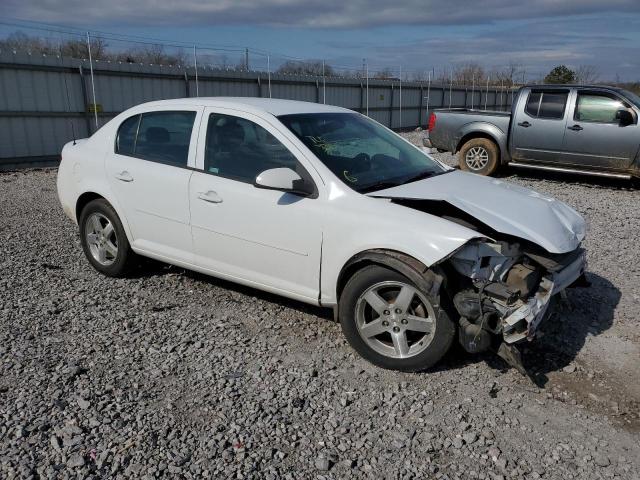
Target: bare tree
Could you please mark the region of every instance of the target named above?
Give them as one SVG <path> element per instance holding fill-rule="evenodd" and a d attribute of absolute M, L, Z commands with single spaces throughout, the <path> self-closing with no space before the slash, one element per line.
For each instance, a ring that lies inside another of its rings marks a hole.
<path fill-rule="evenodd" d="M 592 65 L 581 65 L 575 70 L 576 82 L 583 84 L 588 84 L 597 82 L 599 77 L 598 71 L 596 67 Z"/>
<path fill-rule="evenodd" d="M 380 79 L 398 79 L 398 77 L 395 73 L 390 67 L 387 67 L 380 70 L 374 72 L 370 72 L 372 73 L 371 78 Z"/>
<path fill-rule="evenodd" d="M 494 72 L 491 76 L 496 78 L 496 84 L 501 84 L 508 88 L 513 87 L 522 77 L 524 71 L 522 65 L 519 64 L 511 60 L 505 67 Z"/>
<path fill-rule="evenodd" d="M 277 73 L 284 74 L 307 75 L 312 75 L 319 76 L 323 74 L 323 62 L 319 60 L 298 61 L 290 60 L 283 63 L 276 71 Z M 332 67 L 325 63 L 324 66 L 324 75 L 329 76 L 334 75 L 334 71 Z"/>
<path fill-rule="evenodd" d="M 485 72 L 482 66 L 476 63 L 472 62 L 458 67 L 454 70 L 453 74 L 454 84 L 461 85 L 470 86 L 475 83 L 476 85 L 486 82 Z"/>

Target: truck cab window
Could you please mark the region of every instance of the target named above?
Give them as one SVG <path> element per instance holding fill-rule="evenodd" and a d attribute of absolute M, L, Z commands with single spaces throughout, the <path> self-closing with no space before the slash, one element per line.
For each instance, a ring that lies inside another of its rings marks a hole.
<path fill-rule="evenodd" d="M 526 113 L 533 117 L 547 119 L 563 119 L 568 96 L 568 91 L 532 91 L 529 95 L 525 109 Z"/>

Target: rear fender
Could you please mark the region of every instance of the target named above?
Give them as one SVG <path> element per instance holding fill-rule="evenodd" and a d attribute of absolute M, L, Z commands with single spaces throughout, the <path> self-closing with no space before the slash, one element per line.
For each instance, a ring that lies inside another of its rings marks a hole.
<path fill-rule="evenodd" d="M 508 134 L 495 125 L 487 122 L 473 122 L 466 124 L 459 131 L 460 139 L 458 142 L 454 153 L 457 153 L 467 141 L 473 138 L 488 138 L 497 144 L 501 158 L 501 163 L 505 163 L 509 161 L 509 157 L 507 141 Z"/>

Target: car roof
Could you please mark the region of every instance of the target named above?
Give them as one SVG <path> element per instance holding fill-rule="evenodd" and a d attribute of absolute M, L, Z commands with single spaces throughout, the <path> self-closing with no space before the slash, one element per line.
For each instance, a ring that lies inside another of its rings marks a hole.
<path fill-rule="evenodd" d="M 292 100 L 251 97 L 197 97 L 193 98 L 181 98 L 149 102 L 144 104 L 145 107 L 153 107 L 177 105 L 193 105 L 209 107 L 222 107 L 239 109 L 262 113 L 267 113 L 277 116 L 293 114 L 314 113 L 353 113 L 353 111 L 345 108 L 330 105 Z"/>
<path fill-rule="evenodd" d="M 619 88 L 607 85 L 583 84 L 528 84 L 524 87 L 534 89 L 538 88 L 551 89 L 560 89 L 575 88 L 598 89 L 604 89 L 619 90 Z"/>

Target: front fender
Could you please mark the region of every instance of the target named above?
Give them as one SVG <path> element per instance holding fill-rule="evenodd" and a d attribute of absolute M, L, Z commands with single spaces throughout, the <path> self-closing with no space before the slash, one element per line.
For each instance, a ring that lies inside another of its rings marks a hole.
<path fill-rule="evenodd" d="M 348 209 L 335 206 L 341 212 L 336 214 L 326 211 L 327 217 L 334 221 L 324 229 L 322 250 L 320 288 L 320 302 L 324 305 L 336 305 L 338 298 L 338 288 L 341 273 L 349 262 L 358 256 L 371 251 L 392 251 L 416 260 L 427 268 L 439 262 L 473 238 L 482 237 L 478 232 L 441 218 L 401 206 L 384 199 L 363 198 L 355 208 Z"/>

